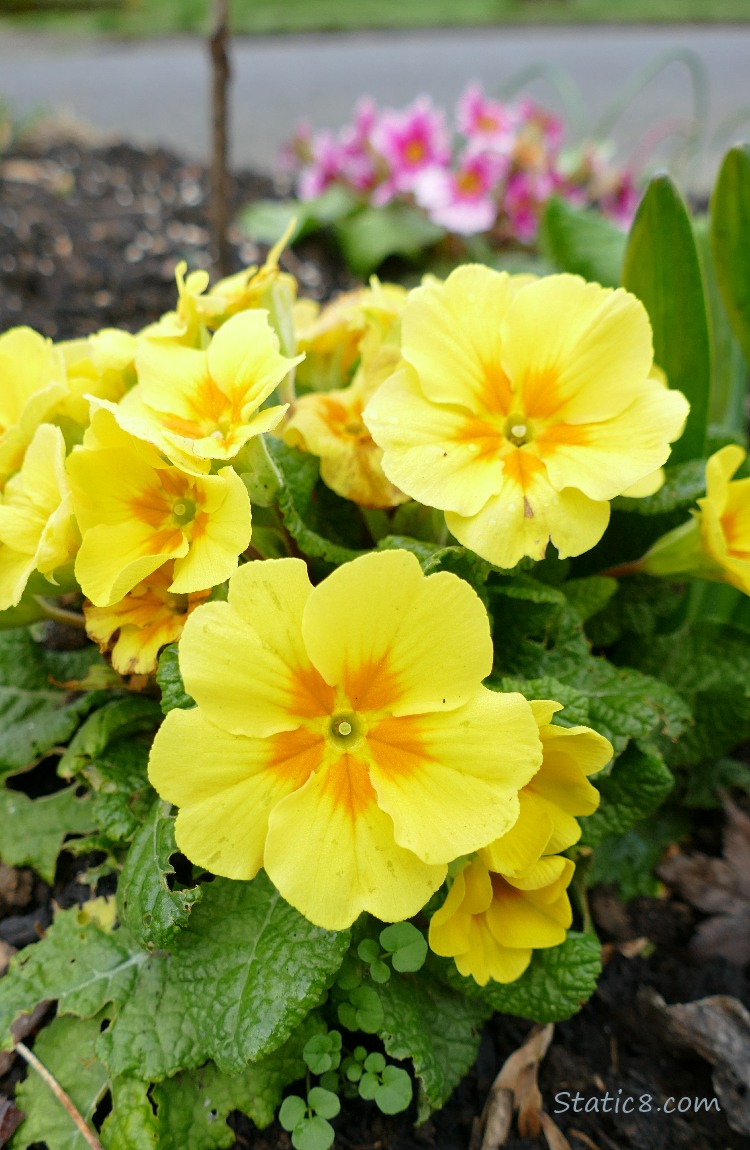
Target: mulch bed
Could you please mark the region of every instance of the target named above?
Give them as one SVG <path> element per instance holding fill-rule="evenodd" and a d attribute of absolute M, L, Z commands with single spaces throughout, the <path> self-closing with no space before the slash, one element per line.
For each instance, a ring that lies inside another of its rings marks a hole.
<path fill-rule="evenodd" d="M 185 258 L 190 268 L 210 265 L 206 171 L 161 149 L 143 151 L 124 143 L 93 145 L 80 138 L 51 139 L 17 145 L 0 160 L 0 330 L 24 323 L 58 340 L 82 336 L 107 325 L 137 330 L 175 305 L 174 267 Z M 700 963 L 690 956 L 689 946 L 699 915 L 675 896 L 620 904 L 611 892 L 600 890 L 591 902 L 602 939 L 613 943 L 598 992 L 575 1018 L 558 1026 L 539 1076 L 545 1104 L 575 1150 L 742 1150 L 748 1139 L 731 1130 L 724 1113 L 666 1114 L 655 1110 L 668 1096 L 714 1098 L 710 1064 L 694 1054 L 676 1051 L 668 1044 L 663 1026 L 644 1005 L 644 989 L 653 988 L 668 1002 L 689 1002 L 713 994 L 731 995 L 750 1006 L 748 974 L 719 958 Z M 385 1118 L 367 1104 L 348 1104 L 336 1123 L 336 1146 L 346 1150 L 468 1150 L 473 1122 L 482 1110 L 490 1085 L 506 1057 L 524 1041 L 531 1024 L 500 1017 L 486 1028 L 477 1065 L 444 1109 L 416 1131 L 407 1117 Z M 90 894 L 76 882 L 76 863 L 63 854 L 52 888 L 27 872 L 0 868 L 0 947 L 31 944 L 50 920 L 52 901 L 64 906 Z M 352 282 L 327 245 L 311 239 L 284 258 L 304 294 L 324 299 Z M 653 1111 L 555 1113 L 554 1095 L 563 1090 L 588 1098 L 653 1096 Z M 289 1136 L 276 1125 L 261 1134 L 239 1114 L 232 1120 L 237 1134 L 236 1150 L 290 1150 Z M 246 171 L 235 176 L 235 206 L 272 192 L 268 179 Z M 14 784 L 38 795 L 55 784 L 53 766 L 15 779 Z M 264 254 L 236 231 L 231 235 L 236 268 L 262 260 Z M 514 1136 L 505 1144 L 515 1150 L 538 1150 L 546 1140 Z M 18 1062 L 0 1080 L 0 1094 L 5 1093 L 22 1072 Z M 639 937 L 657 945 L 635 954 L 623 943 Z M 717 822 L 713 847 L 720 854 L 720 826 Z"/>

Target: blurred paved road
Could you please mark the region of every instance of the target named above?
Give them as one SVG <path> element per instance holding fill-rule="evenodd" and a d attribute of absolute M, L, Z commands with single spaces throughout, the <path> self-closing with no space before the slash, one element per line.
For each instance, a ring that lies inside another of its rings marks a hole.
<path fill-rule="evenodd" d="M 536 80 L 524 90 L 560 111 L 566 103 L 578 136 L 590 132 L 610 104 L 639 73 L 670 53 L 683 53 L 705 79 L 707 137 L 693 171 L 684 173 L 684 182 L 694 188 L 709 186 L 724 144 L 738 135 L 732 119 L 746 113 L 740 129 L 750 133 L 750 26 L 707 27 L 512 29 L 507 28 L 240 39 L 233 42 L 232 163 L 270 171 L 276 149 L 303 115 L 317 126 L 337 127 L 347 119 L 356 98 L 367 91 L 381 102 L 399 106 L 425 90 L 449 105 L 469 79 L 478 77 L 493 94 L 528 67 L 544 62 L 559 81 L 563 95 L 546 79 Z M 140 141 L 163 143 L 202 159 L 208 150 L 208 62 L 203 42 L 189 39 L 138 43 L 63 40 L 41 34 L 0 33 L 0 95 L 22 114 L 42 105 L 70 114 L 98 128 Z M 623 158 L 644 147 L 653 157 L 664 157 L 694 113 L 695 90 L 685 63 L 675 59 L 631 103 L 612 133 Z M 648 146 L 660 140 L 655 153 Z"/>

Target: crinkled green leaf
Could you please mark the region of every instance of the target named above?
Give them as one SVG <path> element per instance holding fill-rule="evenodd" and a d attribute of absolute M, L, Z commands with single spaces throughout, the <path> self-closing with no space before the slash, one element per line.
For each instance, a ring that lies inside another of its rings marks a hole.
<path fill-rule="evenodd" d="M 603 576 L 590 576 L 585 578 L 571 579 L 561 585 L 561 589 L 567 600 L 584 622 L 604 609 L 610 601 L 618 589 L 617 580 Z"/>
<path fill-rule="evenodd" d="M 179 665 L 178 648 L 177 644 L 169 644 L 161 653 L 159 657 L 156 675 L 156 679 L 161 691 L 161 709 L 165 715 L 174 708 L 186 709 L 196 705 L 191 696 L 186 693 L 181 672 Z"/>
<path fill-rule="evenodd" d="M 411 259 L 441 239 L 445 233 L 443 229 L 432 222 L 420 211 L 407 205 L 394 203 L 382 207 L 374 208 L 366 207 L 335 223 L 334 230 L 346 262 L 356 275 L 367 278 L 387 257 L 395 255 Z"/>
<path fill-rule="evenodd" d="M 621 496 L 613 501 L 613 507 L 618 510 L 637 513 L 643 516 L 656 516 L 689 509 L 695 506 L 696 500 L 705 494 L 705 462 L 701 459 L 694 459 L 667 467 L 665 481 L 658 491 L 651 496 L 636 498 Z"/>
<path fill-rule="evenodd" d="M 151 741 L 151 736 L 141 736 L 113 741 L 98 757 L 83 768 L 81 773 L 93 790 L 93 819 L 99 830 L 102 844 L 128 842 L 139 829 L 153 802 L 155 793 L 147 778 L 147 764 Z"/>
<path fill-rule="evenodd" d="M 674 585 L 663 579 L 637 574 L 621 580 L 613 597 L 601 611 L 587 620 L 586 633 L 593 645 L 600 648 L 610 646 L 624 634 L 629 633 L 644 638 L 653 634 L 662 620 L 675 613 L 683 596 Z"/>
<path fill-rule="evenodd" d="M 113 1074 L 138 1074 L 157 1081 L 212 1058 L 223 1072 L 238 1073 L 247 1063 L 264 1057 L 279 1046 L 312 1008 L 340 965 L 349 943 L 349 933 L 325 931 L 312 925 L 282 899 L 263 873 L 250 883 L 218 879 L 206 885 L 202 899 L 193 907 L 187 927 L 173 937 L 170 954 L 154 953 L 139 971 L 137 987 L 121 1006 L 114 1026 L 101 1037 L 101 1053 Z"/>
<path fill-rule="evenodd" d="M 319 1031 L 325 1025 L 312 1014 L 301 1023 L 283 1045 L 263 1059 L 245 1067 L 236 1075 L 223 1074 L 213 1062 L 192 1071 L 185 1071 L 155 1085 L 152 1090 L 153 1100 L 157 1108 L 160 1150 L 221 1150 L 234 1144 L 236 1136 L 226 1122 L 226 1118 L 235 1109 L 249 1116 L 256 1126 L 263 1129 L 273 1121 L 285 1088 L 290 1084 L 304 1078 L 306 1068 L 301 1056 L 302 1048 L 313 1032 Z"/>
<path fill-rule="evenodd" d="M 97 699 L 97 693 L 70 690 L 56 684 L 82 678 L 92 662 L 100 659 L 94 647 L 75 652 L 61 652 L 48 650 L 35 642 L 26 629 L 0 632 L 0 727 L 2 734 L 0 745 L 0 774 L 20 771 L 36 761 L 54 746 L 65 743 Z"/>
<path fill-rule="evenodd" d="M 441 570 L 447 570 L 466 580 L 476 588 L 485 583 L 492 569 L 491 565 L 464 546 L 434 544 L 407 536 L 397 535 L 386 535 L 378 541 L 378 549 L 404 549 L 416 555 L 425 575 Z"/>
<path fill-rule="evenodd" d="M 668 845 L 679 840 L 690 829 L 690 819 L 685 813 L 664 809 L 637 823 L 623 833 L 603 839 L 596 847 L 586 877 L 589 887 L 604 883 L 615 885 L 623 902 L 636 897 L 658 895 L 660 885 L 655 869 Z"/>
<path fill-rule="evenodd" d="M 666 739 L 660 746 L 669 765 L 696 764 L 706 759 L 715 759 L 731 751 L 750 737 L 750 646 L 746 632 L 726 624 L 707 622 L 696 622 L 675 633 L 655 636 L 645 645 L 629 644 L 625 650 L 626 657 L 646 670 L 659 675 L 680 692 L 692 711 L 692 722 L 677 743 Z"/>
<path fill-rule="evenodd" d="M 288 447 L 280 440 L 269 436 L 267 443 L 269 455 L 279 470 L 283 480 L 278 493 L 278 504 L 286 527 L 302 552 L 311 557 L 321 559 L 331 564 L 341 564 L 363 553 L 363 549 L 349 547 L 324 536 L 306 521 L 311 511 L 313 495 L 319 472 L 319 460 L 314 456 Z M 329 520 L 325 526 L 329 529 L 336 527 L 335 521 Z M 324 497 L 321 490 L 319 497 Z"/>
<path fill-rule="evenodd" d="M 125 930 L 105 932 L 97 926 L 88 908 L 58 911 L 53 923 L 41 941 L 20 951 L 13 959 L 9 971 L 0 981 L 0 1045 L 11 1045 L 9 1026 L 21 1013 L 30 1013 L 42 1000 L 57 1000 L 59 1014 L 72 1014 L 88 1018 L 99 1012 L 107 1003 L 123 1001 L 134 991 L 139 971 L 149 960 L 147 953 L 139 948 Z"/>
<path fill-rule="evenodd" d="M 642 673 L 629 667 L 618 667 L 599 657 L 592 657 L 570 674 L 570 684 L 588 697 L 589 723 L 595 730 L 609 738 L 617 751 L 621 751 L 630 739 L 647 739 L 658 736 L 671 740 L 675 739 L 687 729 L 691 720 L 689 707 L 681 695 L 660 679 Z M 551 668 L 554 675 L 554 660 Z"/>
<path fill-rule="evenodd" d="M 545 699 L 554 700 L 563 704 L 563 711 L 556 716 L 557 721 L 570 725 L 587 725 L 589 717 L 588 699 L 586 695 L 572 687 L 553 678 L 524 679 L 504 676 L 491 679 L 491 685 L 493 689 L 506 692 L 518 692 L 528 699 Z"/>
<path fill-rule="evenodd" d="M 706 444 L 711 373 L 711 354 L 706 303 L 701 270 L 688 211 L 676 187 L 666 174 L 652 179 L 640 204 L 628 238 L 623 265 L 622 284 L 642 301 L 649 315 L 653 331 L 654 361 L 666 374 L 669 385 L 685 394 L 691 406 L 684 432 L 672 448 L 671 460 L 677 462 L 704 457 Z"/>
<path fill-rule="evenodd" d="M 740 144 L 730 149 L 724 158 L 711 201 L 711 238 L 718 284 L 727 313 L 743 350 L 746 362 L 750 365 L 750 268 L 747 257 L 750 246 L 750 145 Z"/>
<path fill-rule="evenodd" d="M 199 886 L 189 889 L 170 889 L 167 878 L 175 873 L 169 858 L 177 849 L 174 837 L 174 818 L 171 814 L 171 804 L 157 799 L 143 825 L 134 838 L 125 861 L 117 892 L 118 911 L 120 920 L 131 932 L 141 945 L 148 949 L 167 948 L 177 932 L 187 926 L 192 907 L 201 897 L 205 887 Z"/>
<path fill-rule="evenodd" d="M 107 1071 L 95 1056 L 94 1050 L 100 1027 L 100 1020 L 58 1017 L 42 1030 L 34 1043 L 34 1053 L 67 1093 L 75 1107 L 91 1128 L 91 1119 L 108 1085 Z M 45 1143 L 49 1150 L 87 1150 L 89 1145 L 62 1105 L 55 1097 L 49 1087 L 33 1069 L 29 1069 L 26 1079 L 18 1085 L 16 1096 L 17 1105 L 26 1115 L 11 1144 L 14 1150 L 24 1150 L 33 1144 Z M 132 1143 L 128 1150 L 143 1150 L 139 1143 Z M 104 1150 L 122 1150 L 107 1143 Z"/>
<path fill-rule="evenodd" d="M 643 742 L 633 741 L 617 759 L 607 776 L 592 778 L 601 795 L 601 804 L 596 812 L 582 820 L 583 834 L 582 841 L 589 845 L 595 845 L 608 836 L 619 836 L 659 807 L 673 788 L 674 778 L 658 751 Z"/>
<path fill-rule="evenodd" d="M 551 197 L 542 218 L 539 236 L 540 250 L 558 271 L 576 274 L 607 287 L 618 287 L 626 242 L 625 234 L 597 210 L 575 207 L 559 197 Z"/>
<path fill-rule="evenodd" d="M 0 838 L 0 861 L 11 866 L 31 866 L 47 883 L 54 880 L 57 859 L 66 837 L 84 835 L 94 830 L 91 795 L 76 796 L 77 786 L 72 786 L 56 793 L 32 800 L 22 793 L 0 788 L 0 825 L 3 829 Z"/>
<path fill-rule="evenodd" d="M 461 991 L 448 986 L 434 974 L 433 965 L 429 963 L 417 974 L 393 974 L 387 983 L 375 987 L 384 1010 L 384 1020 L 379 1035 L 388 1054 L 397 1059 L 411 1059 L 420 1085 L 419 1116 L 422 1121 L 431 1111 L 442 1106 L 460 1080 L 473 1064 L 479 1044 L 481 1026 L 491 1012 L 492 1007 L 480 1000 L 466 997 Z"/>
<path fill-rule="evenodd" d="M 115 1079 L 111 1086 L 112 1110 L 103 1123 L 100 1136 L 104 1150 L 156 1150 L 162 1146 L 160 1131 L 149 1096 L 149 1083 L 132 1077 Z"/>
<path fill-rule="evenodd" d="M 71 777 L 80 772 L 89 762 L 98 758 L 107 747 L 119 738 L 129 738 L 141 733 L 155 731 L 161 718 L 158 706 L 153 699 L 133 694 L 129 694 L 110 701 L 90 715 L 75 735 L 61 759 L 58 773 L 64 777 Z"/>
<path fill-rule="evenodd" d="M 570 931 L 564 943 L 556 947 L 535 950 L 530 965 L 520 978 L 508 985 L 491 981 L 484 987 L 480 987 L 471 979 L 460 976 L 453 963 L 445 966 L 445 975 L 452 986 L 459 987 L 473 999 L 479 999 L 492 1010 L 546 1023 L 563 1020 L 576 1013 L 594 992 L 601 967 L 601 950 L 599 942 L 593 935 Z"/>

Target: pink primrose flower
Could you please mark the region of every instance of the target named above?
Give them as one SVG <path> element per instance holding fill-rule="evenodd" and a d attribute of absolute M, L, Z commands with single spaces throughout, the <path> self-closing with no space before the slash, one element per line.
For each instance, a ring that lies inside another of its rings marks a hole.
<path fill-rule="evenodd" d="M 455 170 L 434 166 L 424 170 L 415 180 L 414 192 L 416 201 L 426 212 L 433 222 L 457 234 L 470 235 L 490 230 L 495 222 L 498 210 L 497 195 L 499 187 L 508 170 L 508 159 L 495 152 L 467 149 L 459 159 Z"/>
<path fill-rule="evenodd" d="M 434 107 L 429 97 L 421 96 L 404 110 L 386 110 L 374 126 L 371 139 L 374 148 L 383 157 L 389 173 L 381 193 L 412 192 L 416 174 L 431 166 L 446 166 L 450 161 L 449 139 L 443 112 Z"/>

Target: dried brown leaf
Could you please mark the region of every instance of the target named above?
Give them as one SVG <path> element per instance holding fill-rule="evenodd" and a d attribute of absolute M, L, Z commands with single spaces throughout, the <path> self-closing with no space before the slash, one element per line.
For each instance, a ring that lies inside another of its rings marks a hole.
<path fill-rule="evenodd" d="M 750 960 L 750 818 L 726 796 L 724 806 L 726 817 L 722 860 L 698 853 L 687 855 L 678 853 L 664 862 L 658 869 L 659 876 L 673 887 L 691 905 L 711 916 L 697 928 L 691 948 L 699 958 L 719 956 L 742 966 Z"/>
<path fill-rule="evenodd" d="M 15 1106 L 12 1101 L 4 1096 L 0 1095 L 0 1148 L 6 1145 L 25 1117 L 24 1113 Z"/>
<path fill-rule="evenodd" d="M 750 1012 L 734 997 L 723 995 L 712 996 L 691 1003 L 668 1005 L 662 997 L 650 988 L 641 992 L 640 999 L 645 1008 L 656 1015 L 662 1023 L 667 1040 L 677 1047 L 688 1047 L 713 1065 L 712 1080 L 723 1111 L 731 1128 L 739 1133 L 750 1134 Z"/>

